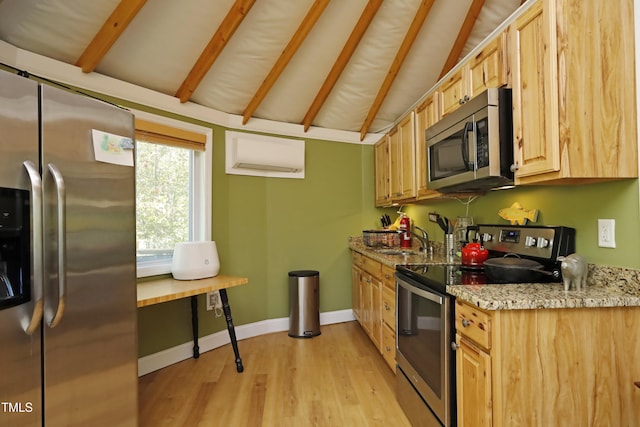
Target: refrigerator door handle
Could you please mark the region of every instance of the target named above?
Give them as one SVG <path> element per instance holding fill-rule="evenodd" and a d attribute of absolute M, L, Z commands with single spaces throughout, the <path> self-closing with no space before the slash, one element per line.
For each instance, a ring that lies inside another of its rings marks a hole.
<path fill-rule="evenodd" d="M 48 163 L 48 169 L 53 177 L 56 188 L 57 200 L 57 211 L 58 257 L 58 305 L 56 310 L 52 317 L 46 321 L 49 327 L 53 328 L 59 324 L 63 316 L 66 303 L 66 284 L 67 280 L 66 267 L 66 192 L 65 183 L 62 175 L 58 168 L 53 163 Z"/>
<path fill-rule="evenodd" d="M 32 314 L 26 323 L 22 322 L 24 331 L 28 336 L 34 333 L 38 328 L 43 315 L 44 306 L 43 295 L 44 266 L 43 257 L 43 244 L 42 240 L 43 236 L 43 196 L 42 181 L 37 168 L 31 161 L 24 161 L 23 164 L 29 178 L 31 188 L 30 195 L 30 199 L 32 219 L 31 245 L 32 249 L 33 295 L 34 306 Z"/>

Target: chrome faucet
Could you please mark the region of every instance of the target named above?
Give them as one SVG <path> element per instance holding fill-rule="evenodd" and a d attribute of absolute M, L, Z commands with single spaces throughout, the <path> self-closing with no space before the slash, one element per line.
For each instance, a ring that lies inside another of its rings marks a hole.
<path fill-rule="evenodd" d="M 412 228 L 419 230 L 422 234 L 418 234 L 412 231 L 412 234 L 419 240 L 420 244 L 420 251 L 425 252 L 427 252 L 429 247 L 429 240 L 428 233 L 423 229 L 419 227 L 414 225 L 414 227 Z"/>

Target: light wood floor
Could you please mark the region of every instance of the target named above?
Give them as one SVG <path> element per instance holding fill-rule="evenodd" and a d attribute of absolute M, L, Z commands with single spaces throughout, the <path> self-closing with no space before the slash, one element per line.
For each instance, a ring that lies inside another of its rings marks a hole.
<path fill-rule="evenodd" d="M 223 426 L 227 427 L 268 426 L 411 426 L 395 399 L 395 376 L 356 321 L 345 323 L 321 326 L 321 335 L 306 339 L 290 338 L 285 331 L 239 341 L 239 350 L 245 369 L 243 373 L 237 373 L 232 349 L 229 345 L 201 354 L 200 358 L 187 360 L 141 377 L 139 383 L 140 426 Z"/>

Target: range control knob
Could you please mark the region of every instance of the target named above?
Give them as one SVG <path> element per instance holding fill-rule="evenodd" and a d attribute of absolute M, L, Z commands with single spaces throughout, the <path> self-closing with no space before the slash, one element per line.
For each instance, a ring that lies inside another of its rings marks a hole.
<path fill-rule="evenodd" d="M 531 236 L 526 236 L 525 239 L 525 246 L 528 247 L 535 247 L 537 243 L 537 239 Z"/>
<path fill-rule="evenodd" d="M 537 243 L 537 247 L 540 248 L 544 248 L 548 247 L 550 243 L 549 240 L 546 239 L 542 237 L 539 237 Z"/>
<path fill-rule="evenodd" d="M 482 235 L 483 242 L 489 242 L 493 240 L 493 235 L 485 232 Z"/>

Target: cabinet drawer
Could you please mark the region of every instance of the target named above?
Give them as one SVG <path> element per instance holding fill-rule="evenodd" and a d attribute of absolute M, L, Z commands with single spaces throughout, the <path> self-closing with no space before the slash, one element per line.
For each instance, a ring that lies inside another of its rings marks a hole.
<path fill-rule="evenodd" d="M 381 267 L 381 275 L 382 281 L 384 286 L 394 291 L 395 293 L 395 276 L 394 278 L 395 269 L 386 265 L 382 264 Z"/>
<path fill-rule="evenodd" d="M 362 256 L 362 268 L 373 276 L 377 278 L 381 278 L 381 263 L 366 256 Z"/>
<path fill-rule="evenodd" d="M 388 327 L 395 331 L 395 292 L 383 286 L 382 295 L 382 320 L 386 323 Z"/>
<path fill-rule="evenodd" d="M 464 303 L 460 301 L 456 301 L 455 318 L 455 323 L 457 332 L 467 337 L 482 347 L 488 350 L 491 348 L 491 315 L 488 313 Z"/>
<path fill-rule="evenodd" d="M 395 345 L 395 335 L 394 331 L 389 328 L 386 324 L 383 324 L 382 333 L 382 354 L 385 360 L 390 367 L 395 373 L 396 367 L 395 354 L 396 350 Z"/>
<path fill-rule="evenodd" d="M 360 253 L 352 250 L 351 252 L 352 254 L 352 263 L 357 266 L 361 268 L 362 268 L 363 261 L 362 263 L 363 256 Z"/>

